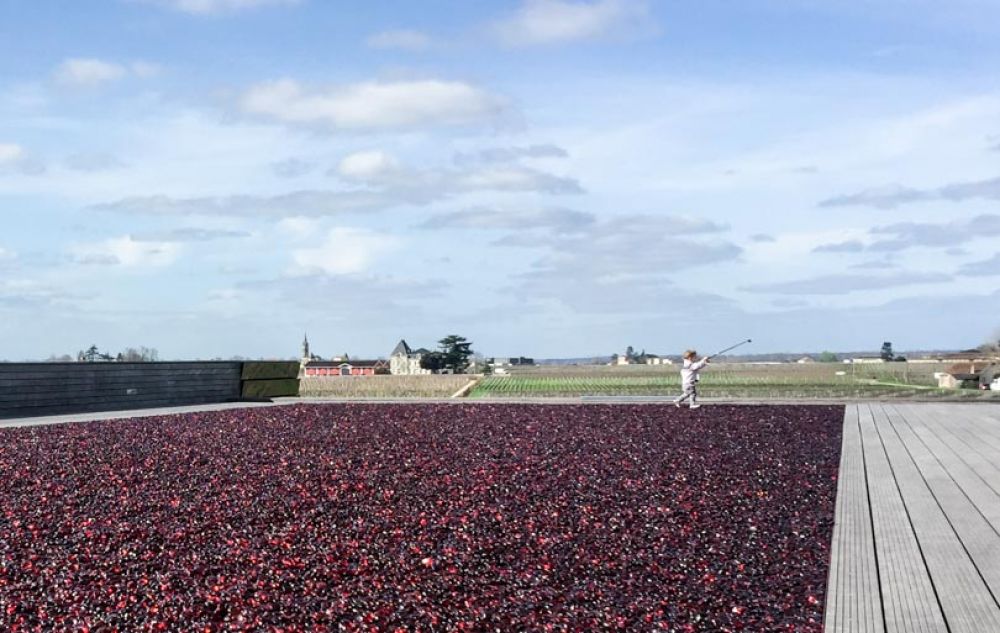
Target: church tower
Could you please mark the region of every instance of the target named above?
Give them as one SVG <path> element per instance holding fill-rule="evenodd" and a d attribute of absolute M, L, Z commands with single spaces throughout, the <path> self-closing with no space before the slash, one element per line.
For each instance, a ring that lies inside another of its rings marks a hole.
<path fill-rule="evenodd" d="M 302 345 L 302 363 L 304 364 L 311 360 L 310 349 L 308 338 L 306 333 L 303 340 Z"/>

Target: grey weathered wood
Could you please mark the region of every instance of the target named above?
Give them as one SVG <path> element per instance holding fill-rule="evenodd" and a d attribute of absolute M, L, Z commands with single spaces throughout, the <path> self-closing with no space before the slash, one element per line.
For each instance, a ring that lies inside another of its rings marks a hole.
<path fill-rule="evenodd" d="M 873 412 L 869 406 L 863 405 L 858 409 L 873 522 L 873 529 L 886 629 L 890 633 L 947 633 L 947 627 L 905 505 L 876 427 Z"/>
<path fill-rule="evenodd" d="M 944 493 L 955 493 L 954 487 L 949 485 L 950 479 L 937 468 L 933 456 L 921 451 L 905 419 L 895 411 L 886 411 L 877 404 L 873 409 L 876 415 L 876 426 L 905 504 L 950 631 L 954 633 L 979 633 L 983 631 L 1000 631 L 1000 610 L 961 538 L 961 534 L 971 539 L 968 545 L 981 554 L 989 545 L 981 539 L 980 525 L 968 515 L 972 504 L 959 502 L 942 505 Z M 878 423 L 879 413 L 889 416 L 886 423 Z M 954 514 L 947 517 L 945 508 Z"/>
<path fill-rule="evenodd" d="M 50 390 L 20 389 L 0 392 L 0 407 L 5 403 L 44 402 L 54 402 L 68 397 L 75 398 L 82 396 L 106 396 L 110 397 L 148 393 L 193 393 L 209 391 L 232 390 L 236 380 L 192 383 L 182 381 L 132 382 L 86 385 L 68 385 L 61 389 Z"/>
<path fill-rule="evenodd" d="M 975 492 L 976 478 L 964 479 L 963 465 L 959 460 L 953 459 L 949 451 L 932 437 L 922 438 L 920 432 L 925 430 L 922 413 L 917 409 L 909 408 L 905 417 L 898 414 L 893 423 L 912 458 L 920 469 L 922 475 L 986 584 L 995 603 L 1000 591 L 1000 535 L 971 498 L 970 493 Z M 980 499 L 986 505 L 986 496 Z"/>
<path fill-rule="evenodd" d="M 989 408 L 967 406 L 960 408 L 958 412 L 948 417 L 947 425 L 975 439 L 971 447 L 993 461 L 1000 461 L 1000 423 L 993 417 L 989 415 Z M 940 408 L 936 407 L 932 411 L 939 412 Z M 936 418 L 946 417 L 943 415 L 935 415 Z M 947 423 L 941 420 L 942 425 Z"/>
<path fill-rule="evenodd" d="M 865 468 L 857 405 L 851 405 L 846 408 L 838 483 L 838 489 L 825 614 L 825 630 L 829 633 L 881 633 L 885 631 L 882 610 Z"/>
<path fill-rule="evenodd" d="M 6 418 L 66 413 L 224 402 L 239 398 L 242 364 L 238 362 L 170 362 L 166 363 L 130 363 L 0 364 L 0 418 Z"/>
<path fill-rule="evenodd" d="M 941 464 L 975 506 L 977 511 L 987 520 L 995 531 L 1000 535 L 1000 470 L 994 463 L 972 449 L 969 443 L 951 429 L 942 426 L 932 412 L 922 407 L 910 407 L 903 411 L 903 415 L 912 422 L 919 420 L 919 424 L 911 424 L 914 431 L 935 455 Z"/>
<path fill-rule="evenodd" d="M 827 631 L 868 631 L 870 626 L 871 598 L 858 590 L 870 583 L 869 555 L 877 561 L 880 609 L 884 615 L 885 631 L 899 632 L 947 631 L 951 633 L 1000 631 L 1000 408 L 968 404 L 886 404 L 870 403 L 847 408 L 825 620 Z M 858 526 L 859 502 L 869 508 L 872 525 L 871 535 Z M 861 469 L 853 453 L 859 454 L 864 463 Z M 859 480 L 858 471 L 864 471 L 864 482 Z"/>
<path fill-rule="evenodd" d="M 1000 455 L 987 445 L 983 444 L 983 434 L 977 426 L 950 420 L 946 423 L 941 421 L 941 417 L 935 414 L 933 427 L 940 438 L 952 448 L 976 473 L 991 489 L 1000 494 Z"/>

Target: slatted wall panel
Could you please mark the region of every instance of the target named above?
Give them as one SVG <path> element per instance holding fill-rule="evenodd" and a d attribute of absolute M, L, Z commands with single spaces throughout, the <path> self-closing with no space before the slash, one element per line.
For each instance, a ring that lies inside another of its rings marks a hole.
<path fill-rule="evenodd" d="M 0 418 L 7 418 L 187 405 L 232 401 L 240 398 L 242 364 L 238 362 L 157 362 L 153 363 L 0 363 Z"/>

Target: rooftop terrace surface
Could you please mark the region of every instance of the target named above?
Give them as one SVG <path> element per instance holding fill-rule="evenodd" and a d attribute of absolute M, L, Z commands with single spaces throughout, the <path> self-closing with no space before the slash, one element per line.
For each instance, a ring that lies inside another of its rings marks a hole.
<path fill-rule="evenodd" d="M 868 633 L 981 633 L 1000 629 L 1000 406 L 868 403 L 847 406 L 825 622 L 827 633 L 863 632 Z"/>

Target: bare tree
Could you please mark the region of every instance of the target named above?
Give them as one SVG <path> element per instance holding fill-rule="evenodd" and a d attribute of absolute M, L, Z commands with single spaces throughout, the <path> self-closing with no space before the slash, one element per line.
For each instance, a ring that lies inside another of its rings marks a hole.
<path fill-rule="evenodd" d="M 985 353 L 1000 354 L 1000 328 L 997 328 L 993 333 L 990 340 L 980 346 L 979 349 Z"/>
<path fill-rule="evenodd" d="M 129 347 L 119 354 L 118 359 L 123 362 L 154 362 L 158 360 L 158 351 L 154 348 L 149 348 L 142 346 L 138 348 Z"/>

